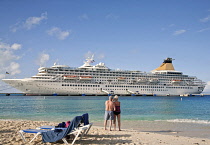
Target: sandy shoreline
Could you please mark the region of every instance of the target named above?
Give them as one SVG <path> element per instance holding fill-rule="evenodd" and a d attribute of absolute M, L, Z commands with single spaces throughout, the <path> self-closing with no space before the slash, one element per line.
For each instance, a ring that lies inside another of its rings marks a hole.
<path fill-rule="evenodd" d="M 103 130 L 103 128 L 100 123 L 95 123 L 91 129 L 88 135 L 84 137 L 81 141 L 76 141 L 76 144 L 119 144 L 153 145 L 209 145 L 210 143 L 210 139 L 206 138 L 189 137 L 183 136 L 180 133 L 172 131 L 167 134 L 164 134 L 159 132 L 155 133 L 154 131 L 149 131 L 148 128 L 139 131 L 134 129 L 128 129 L 122 128 L 122 131 L 107 131 Z M 56 122 L 38 121 L 30 121 L 14 120 L 16 121 L 10 120 L 0 120 L 0 145 L 10 144 L 11 145 L 19 145 L 24 144 L 18 133 L 19 130 L 24 129 L 29 129 L 29 128 L 33 129 L 39 126 L 46 125 L 54 125 L 58 124 Z M 56 143 L 42 143 L 41 141 L 41 137 L 37 138 L 33 143 L 30 144 L 37 145 L 42 145 L 47 144 L 45 145 L 55 144 L 63 144 L 62 140 Z M 32 135 L 27 135 L 28 139 L 30 138 L 31 139 L 33 135 L 31 134 Z M 71 143 L 71 140 L 68 140 L 69 144 Z M 150 126 L 151 129 L 154 126 Z"/>

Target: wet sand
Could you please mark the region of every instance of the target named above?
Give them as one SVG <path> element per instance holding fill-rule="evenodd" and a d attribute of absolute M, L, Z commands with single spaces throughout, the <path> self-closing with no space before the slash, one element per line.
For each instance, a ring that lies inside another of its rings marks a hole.
<path fill-rule="evenodd" d="M 190 137 L 205 138 L 210 139 L 210 124 L 189 123 L 179 122 L 175 122 L 157 121 L 123 121 L 122 124 L 122 128 L 131 130 L 135 130 L 141 132 L 146 132 L 162 134 L 169 135 L 176 135 Z M 103 122 L 95 122 L 95 125 L 98 126 L 103 126 Z"/>
<path fill-rule="evenodd" d="M 103 129 L 103 122 L 94 122 L 93 126 L 90 131 L 88 135 L 84 137 L 81 141 L 76 141 L 76 144 L 118 144 L 147 145 L 210 145 L 210 127 L 208 124 L 206 125 L 188 123 L 188 124 L 184 123 L 164 122 L 155 121 L 157 122 L 150 121 L 124 121 L 122 124 L 122 131 L 108 131 Z M 0 120 L 0 144 L 5 145 L 5 144 L 16 145 L 20 145 L 24 144 L 18 133 L 19 130 L 26 129 L 33 129 L 39 126 L 46 125 L 53 125 L 53 126 L 58 124 L 58 122 L 37 121 L 9 120 Z M 61 141 L 54 143 L 42 143 L 41 136 L 35 140 L 30 144 L 36 145 L 65 144 Z M 26 134 L 27 140 L 32 139 L 33 134 Z M 67 141 L 71 144 L 72 139 Z"/>

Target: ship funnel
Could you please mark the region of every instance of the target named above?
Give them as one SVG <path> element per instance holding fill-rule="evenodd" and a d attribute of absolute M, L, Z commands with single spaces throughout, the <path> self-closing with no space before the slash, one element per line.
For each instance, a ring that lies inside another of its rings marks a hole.
<path fill-rule="evenodd" d="M 157 68 L 154 70 L 152 71 L 156 71 L 167 70 L 171 70 L 175 71 L 174 67 L 172 63 L 172 60 L 174 59 L 170 58 L 166 58 L 162 64 Z"/>

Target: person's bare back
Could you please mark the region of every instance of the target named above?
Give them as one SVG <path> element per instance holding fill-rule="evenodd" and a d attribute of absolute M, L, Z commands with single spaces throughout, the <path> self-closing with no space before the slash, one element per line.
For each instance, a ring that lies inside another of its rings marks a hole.
<path fill-rule="evenodd" d="M 114 111 L 114 107 L 115 107 L 114 103 L 110 100 L 107 100 L 105 103 L 105 110 L 108 111 Z"/>

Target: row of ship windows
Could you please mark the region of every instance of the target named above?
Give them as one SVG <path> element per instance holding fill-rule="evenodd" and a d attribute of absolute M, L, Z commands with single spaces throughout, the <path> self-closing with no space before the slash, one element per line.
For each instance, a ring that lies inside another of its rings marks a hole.
<path fill-rule="evenodd" d="M 140 91 L 167 91 L 169 90 L 159 89 L 140 89 Z M 126 89 L 107 89 L 108 91 L 119 90 L 128 90 Z M 139 90 L 138 89 L 138 91 L 139 91 Z M 137 91 L 136 90 L 136 92 L 137 92 Z"/>
<path fill-rule="evenodd" d="M 137 91 L 167 91 L 169 90 L 159 89 L 141 89 L 139 90 Z M 125 91 L 128 89 L 107 89 L 107 91 L 119 91 L 124 90 Z M 72 90 L 91 90 L 88 88 L 82 88 L 84 89 L 79 88 L 75 88 Z M 93 87 L 93 90 L 101 90 L 96 88 L 94 89 Z"/>
<path fill-rule="evenodd" d="M 60 71 L 60 72 L 57 70 L 49 70 L 46 72 L 50 73 L 63 74 L 71 74 L 75 73 L 86 74 L 98 74 L 96 73 L 101 74 L 121 74 L 128 75 L 139 74 L 143 74 L 141 73 L 128 73 L 130 72 L 126 73 L 128 72 L 122 72 L 116 71 L 118 72 L 112 71 L 103 72 L 99 71 L 84 71 L 78 70 L 74 71 L 76 70 L 71 70 L 66 72 Z"/>
<path fill-rule="evenodd" d="M 69 84 L 62 84 L 62 86 L 70 86 L 83 87 L 100 87 L 100 85 L 83 85 Z"/>
<path fill-rule="evenodd" d="M 153 84 L 158 84 L 156 83 L 161 84 L 168 84 L 172 82 L 168 80 L 166 81 L 164 81 L 155 83 Z M 119 80 L 115 79 L 110 82 L 131 82 L 133 81 Z M 106 79 L 102 80 L 97 79 L 94 81 L 99 82 L 108 82 L 110 81 Z M 73 82 L 78 81 L 78 80 L 64 80 L 67 82 Z M 89 82 L 92 80 L 80 80 L 82 82 Z M 149 83 L 150 82 L 145 82 L 141 84 Z M 62 80 L 61 78 L 60 80 Z"/>
<path fill-rule="evenodd" d="M 167 88 L 180 89 L 193 89 L 193 87 L 165 87 Z"/>
<path fill-rule="evenodd" d="M 167 91 L 169 90 L 159 89 L 141 89 L 138 91 Z M 90 90 L 90 88 L 71 88 L 71 90 L 81 90 L 79 91 L 84 90 Z M 125 90 L 125 91 L 128 89 L 107 89 L 107 91 L 114 91 Z M 49 90 L 50 89 L 51 90 L 55 90 L 60 88 L 44 88 Z M 93 90 L 100 90 L 99 88 L 95 88 L 95 89 L 93 87 Z M 39 89 L 41 89 L 40 87 Z"/>
<path fill-rule="evenodd" d="M 101 71 L 91 70 L 93 71 L 89 70 L 85 70 L 77 69 L 71 68 L 73 69 L 49 69 L 44 71 L 53 72 L 58 71 L 59 73 L 59 71 L 63 73 L 74 72 L 90 73 L 111 73 L 115 74 L 113 73 L 124 74 L 140 74 L 144 72 L 138 71 L 133 72 L 135 71 L 129 71 L 125 70 L 119 71 L 114 70 L 104 71 L 103 72 Z M 161 75 L 169 74 L 176 75 L 180 75 L 183 73 L 179 72 L 166 72 L 168 73 L 164 72 L 160 72 L 162 73 L 154 73 L 157 74 L 163 74 Z"/>
<path fill-rule="evenodd" d="M 125 86 L 111 85 L 107 85 L 104 87 L 119 87 L 132 88 L 165 88 L 162 86 Z"/>
<path fill-rule="evenodd" d="M 162 86 L 125 86 L 111 85 L 105 85 L 105 87 L 117 87 L 132 88 L 165 88 Z M 83 85 L 69 84 L 62 84 L 62 86 L 67 86 L 82 87 L 100 87 L 100 85 Z"/>
<path fill-rule="evenodd" d="M 125 86 L 111 85 L 105 85 L 105 87 L 113 87 L 118 88 L 116 87 L 130 88 L 165 88 L 162 86 Z M 62 86 L 67 86 L 82 87 L 100 87 L 100 85 L 83 85 L 69 84 L 62 84 Z M 193 89 L 193 87 L 166 87 L 166 88 L 181 89 Z"/>
<path fill-rule="evenodd" d="M 124 75 L 139 75 L 143 73 L 132 73 L 134 72 L 130 73 L 122 72 L 118 72 L 110 71 L 106 72 L 92 71 L 79 71 L 71 70 L 70 73 L 68 72 L 64 72 L 60 71 L 59 73 L 59 71 L 57 72 L 55 70 L 49 71 L 47 72 L 49 73 L 64 74 L 70 74 L 76 73 L 85 74 L 104 74 L 109 75 L 109 74 L 113 75 L 117 74 Z M 169 74 L 157 74 L 155 75 L 162 76 L 160 75 L 165 75 L 170 76 L 168 75 L 175 76 L 179 76 L 183 74 L 181 73 L 173 73 Z M 188 75 L 184 75 L 182 76 L 186 76 Z"/>

